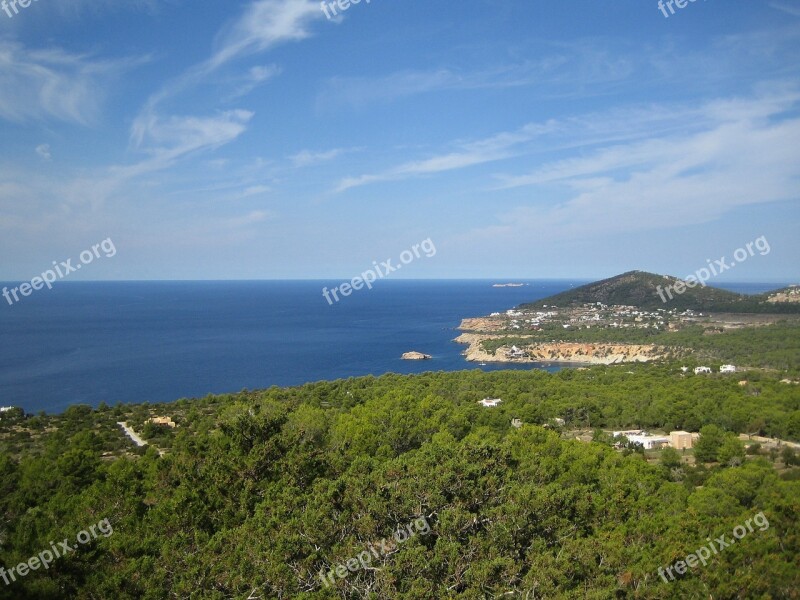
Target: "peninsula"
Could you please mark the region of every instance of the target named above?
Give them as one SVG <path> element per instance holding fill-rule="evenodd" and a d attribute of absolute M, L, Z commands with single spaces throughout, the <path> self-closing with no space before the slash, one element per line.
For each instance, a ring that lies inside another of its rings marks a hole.
<path fill-rule="evenodd" d="M 638 271 L 632 271 L 489 316 L 463 319 L 459 327 L 461 334 L 454 341 L 467 345 L 464 355 L 470 362 L 522 363 L 613 364 L 647 362 L 696 354 L 709 358 L 730 359 L 723 350 L 728 338 L 712 341 L 714 335 L 767 326 L 796 327 L 800 324 L 800 307 L 796 286 L 757 295 L 743 295 L 712 287 L 697 287 L 665 303 L 658 292 L 665 286 L 680 283 L 677 278 Z"/>

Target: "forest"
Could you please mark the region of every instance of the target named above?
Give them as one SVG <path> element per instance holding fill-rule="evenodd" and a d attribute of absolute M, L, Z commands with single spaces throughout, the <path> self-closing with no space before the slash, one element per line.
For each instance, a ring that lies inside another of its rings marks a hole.
<path fill-rule="evenodd" d="M 751 374 L 745 387 L 732 378 L 685 376 L 673 365 L 640 365 L 559 371 L 465 372 L 359 378 L 157 404 L 72 406 L 62 415 L 12 413 L 0 418 L 0 512 L 0 574 L 16 568 L 16 580 L 0 583 L 1 599 L 122 598 L 420 598 L 799 598 L 800 484 L 797 454 L 788 448 L 779 459 L 750 445 L 746 454 L 737 432 L 800 440 L 800 392 L 770 374 Z M 698 429 L 702 435 L 695 451 L 646 453 L 639 448 L 615 448 L 603 428 Z M 88 537 L 44 568 L 30 569 L 22 564 L 107 519 L 114 534 Z M 673 566 L 722 535 L 729 545 L 681 574 Z M 123 420 L 147 438 L 151 445 L 137 449 L 115 423 Z M 769 523 L 739 539 L 732 534 L 754 519 Z M 425 522 L 428 534 L 397 537 L 409 524 Z M 594 442 L 569 439 L 578 428 L 595 429 Z M 175 428 L 147 422 L 152 416 L 171 416 Z M 477 404 L 485 396 L 504 400 L 494 409 Z"/>

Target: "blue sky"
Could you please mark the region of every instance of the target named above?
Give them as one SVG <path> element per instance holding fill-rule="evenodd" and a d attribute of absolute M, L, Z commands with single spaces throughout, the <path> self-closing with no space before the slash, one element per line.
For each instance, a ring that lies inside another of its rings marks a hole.
<path fill-rule="evenodd" d="M 26 280 L 110 236 L 118 252 L 112 259 L 97 261 L 71 279 L 229 279 L 348 278 L 430 237 L 438 253 L 405 268 L 403 278 L 600 278 L 635 268 L 684 276 L 764 235 L 771 253 L 752 257 L 718 280 L 800 281 L 800 0 L 710 0 L 691 3 L 665 19 L 656 0 L 473 1 L 469 2 L 364 0 L 329 21 L 318 2 L 303 0 L 216 1 L 210 0 L 37 0 L 11 17 L 0 13 L 0 280 Z"/>

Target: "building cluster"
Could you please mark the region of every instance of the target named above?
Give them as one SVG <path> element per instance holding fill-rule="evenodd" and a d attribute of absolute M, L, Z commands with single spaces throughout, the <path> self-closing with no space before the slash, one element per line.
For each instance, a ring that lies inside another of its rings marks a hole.
<path fill-rule="evenodd" d="M 670 447 L 680 450 L 692 448 L 696 439 L 699 438 L 699 433 L 691 433 L 684 431 L 672 431 L 668 436 L 653 435 L 643 430 L 629 430 L 625 431 L 613 431 L 613 438 L 623 437 L 627 438 L 629 442 L 641 444 L 645 450 L 649 450 Z"/>
<path fill-rule="evenodd" d="M 687 432 L 682 430 L 670 432 L 668 436 L 664 435 L 654 435 L 644 430 L 636 429 L 630 430 L 613 431 L 612 438 L 626 438 L 629 442 L 641 444 L 644 449 L 651 450 L 669 447 L 679 450 L 692 449 L 700 434 Z M 500 398 L 493 398 L 487 397 L 477 402 L 485 408 L 497 407 L 504 401 Z M 553 418 L 543 427 L 564 427 L 566 423 L 563 418 Z M 513 427 L 520 428 L 524 422 L 516 418 L 511 421 Z M 622 445 L 619 440 L 616 445 Z"/>
<path fill-rule="evenodd" d="M 722 365 L 718 371 L 722 374 L 729 374 L 736 373 L 737 369 L 735 365 Z M 693 371 L 695 375 L 702 374 L 710 374 L 713 372 L 711 368 L 706 366 L 699 366 L 695 367 Z M 688 367 L 682 367 L 683 372 L 688 371 Z"/>
<path fill-rule="evenodd" d="M 688 309 L 683 311 L 660 308 L 651 310 L 625 305 L 608 305 L 601 302 L 583 303 L 580 307 L 559 308 L 554 305 L 542 305 L 542 310 L 524 310 L 510 309 L 503 313 L 493 312 L 490 317 L 506 320 L 506 329 L 513 332 L 530 331 L 540 331 L 544 326 L 561 324 L 564 329 L 621 328 L 646 329 L 677 329 L 679 323 L 690 323 L 704 317 L 703 313 Z"/>

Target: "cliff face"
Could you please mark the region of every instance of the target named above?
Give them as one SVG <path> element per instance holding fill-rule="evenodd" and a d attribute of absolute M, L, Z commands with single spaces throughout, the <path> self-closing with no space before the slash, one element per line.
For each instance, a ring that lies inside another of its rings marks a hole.
<path fill-rule="evenodd" d="M 481 345 L 483 341 L 495 337 L 490 335 L 465 333 L 454 340 L 468 345 L 465 355 L 468 361 L 492 362 L 553 362 L 599 364 L 614 364 L 634 362 L 646 362 L 664 357 L 665 352 L 662 348 L 652 345 L 645 345 L 610 343 L 581 343 L 575 342 L 535 343 L 519 347 L 526 354 L 524 358 L 511 359 L 506 356 L 510 348 L 500 346 L 494 355 L 486 352 Z"/>

